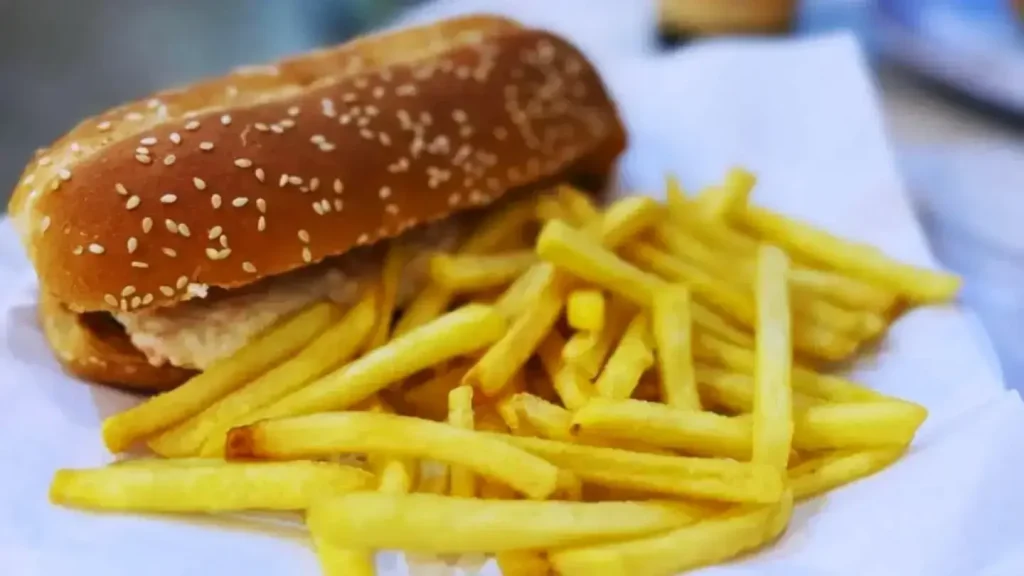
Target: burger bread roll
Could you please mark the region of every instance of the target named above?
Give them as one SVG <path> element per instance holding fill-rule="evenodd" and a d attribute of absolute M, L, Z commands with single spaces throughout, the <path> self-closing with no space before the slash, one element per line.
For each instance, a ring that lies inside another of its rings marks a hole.
<path fill-rule="evenodd" d="M 134 312 L 172 305 L 206 294 L 210 287 L 233 289 L 308 266 L 461 212 L 487 206 L 514 190 L 573 175 L 605 176 L 626 143 L 618 114 L 595 70 L 573 46 L 548 32 L 527 29 L 500 17 L 468 17 L 363 39 L 268 66 L 254 67 L 123 106 L 86 121 L 33 159 L 8 207 L 40 279 L 44 316 L 65 306 L 68 316 L 43 323 L 60 359 L 75 374 L 149 388 L 165 388 L 189 374 L 174 367 L 135 370 L 135 376 L 97 368 L 137 360 L 123 332 L 93 329 L 70 313 Z M 79 328 L 59 337 L 52 324 Z M 82 364 L 80 354 L 85 350 L 96 359 Z"/>

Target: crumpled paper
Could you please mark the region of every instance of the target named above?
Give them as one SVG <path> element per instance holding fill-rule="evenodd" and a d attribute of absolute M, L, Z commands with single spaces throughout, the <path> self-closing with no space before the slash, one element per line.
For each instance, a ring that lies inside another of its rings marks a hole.
<path fill-rule="evenodd" d="M 911 211 L 893 163 L 874 93 L 857 45 L 845 35 L 797 42 L 769 43 L 761 41 L 708 43 L 671 56 L 600 55 L 602 71 L 622 108 L 631 136 L 631 147 L 622 164 L 620 188 L 660 194 L 664 172 L 673 170 L 691 190 L 720 179 L 729 165 L 744 165 L 760 176 L 754 201 L 824 226 L 841 235 L 871 242 L 894 256 L 921 265 L 936 265 Z M 1005 391 L 993 366 L 989 346 L 971 318 L 955 306 L 917 310 L 899 321 L 878 351 L 851 368 L 854 376 L 874 388 L 921 402 L 931 413 L 910 455 L 883 473 L 800 506 L 786 535 L 774 547 L 731 564 L 707 569 L 701 574 L 814 576 L 1024 574 L 1024 554 L 1015 550 L 1024 533 L 1024 462 L 1024 409 L 1017 394 Z M 316 574 L 316 560 L 302 533 L 285 523 L 261 531 L 240 520 L 92 514 L 50 506 L 45 495 L 52 474 L 58 467 L 95 466 L 111 460 L 99 437 L 100 419 L 137 400 L 126 394 L 77 382 L 63 374 L 49 352 L 34 317 L 35 286 L 31 270 L 21 255 L 9 223 L 0 223 L 0 418 L 6 432 L 0 437 L 0 548 L 5 573 L 13 575 L 241 573 L 271 575 Z M 392 576 L 410 573 L 399 555 L 381 554 L 379 573 Z M 418 562 L 412 574 L 452 572 Z M 492 563 L 482 573 L 497 574 Z"/>

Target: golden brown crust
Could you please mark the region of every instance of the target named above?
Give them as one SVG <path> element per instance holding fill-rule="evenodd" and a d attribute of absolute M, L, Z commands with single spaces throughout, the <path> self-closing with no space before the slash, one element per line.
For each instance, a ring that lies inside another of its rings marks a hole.
<path fill-rule="evenodd" d="M 85 380 L 112 385 L 124 389 L 143 392 L 157 392 L 171 389 L 188 379 L 194 372 L 167 365 L 156 367 L 150 365 L 142 353 L 133 346 L 119 324 L 107 313 L 76 314 L 70 311 L 54 298 L 43 294 L 39 300 L 38 314 L 44 333 L 62 366 L 72 375 Z"/>
<path fill-rule="evenodd" d="M 393 237 L 408 228 L 498 200 L 506 191 L 564 173 L 574 166 L 591 173 L 603 173 L 626 144 L 621 122 L 596 72 L 575 48 L 547 32 L 524 30 L 506 20 L 483 17 L 451 21 L 424 28 L 375 37 L 264 69 L 213 81 L 118 109 L 82 124 L 32 164 L 10 206 L 46 292 L 77 311 L 128 310 L 171 304 L 203 292 L 205 286 L 237 287 L 343 253 L 355 246 Z"/>

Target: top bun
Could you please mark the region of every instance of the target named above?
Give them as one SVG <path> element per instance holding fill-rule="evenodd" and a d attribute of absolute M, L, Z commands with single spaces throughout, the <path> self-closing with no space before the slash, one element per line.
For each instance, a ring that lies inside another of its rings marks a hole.
<path fill-rule="evenodd" d="M 205 294 L 208 287 L 234 288 L 314 263 L 466 209 L 493 203 L 511 189 L 531 185 L 586 164 L 608 166 L 626 145 L 622 124 L 596 72 L 580 52 L 559 37 L 496 17 L 468 17 L 366 38 L 268 66 L 240 69 L 226 76 L 158 94 L 86 120 L 32 160 L 8 206 L 45 291 L 74 311 L 131 311 L 172 304 Z"/>

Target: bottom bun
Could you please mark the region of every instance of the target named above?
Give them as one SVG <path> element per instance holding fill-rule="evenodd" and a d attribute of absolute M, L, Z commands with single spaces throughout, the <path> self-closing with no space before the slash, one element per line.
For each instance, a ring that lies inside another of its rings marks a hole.
<path fill-rule="evenodd" d="M 138 392 L 160 392 L 174 388 L 196 373 L 169 365 L 156 367 L 150 364 L 142 353 L 132 345 L 122 327 L 107 313 L 75 314 L 50 295 L 40 294 L 39 317 L 44 333 L 66 371 L 78 378 Z"/>

